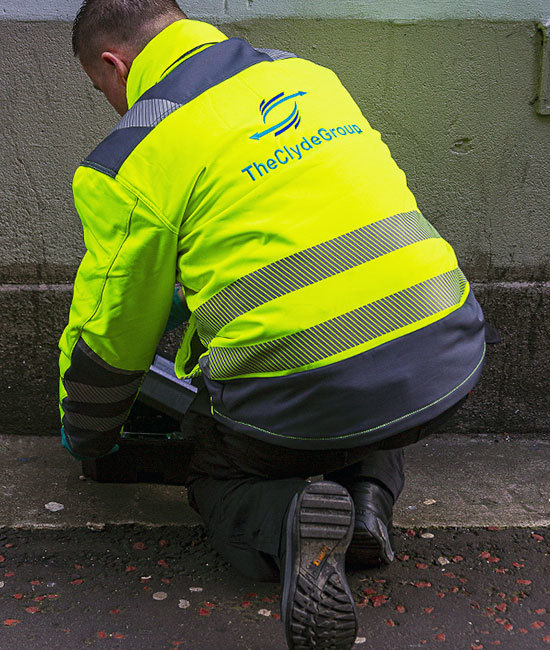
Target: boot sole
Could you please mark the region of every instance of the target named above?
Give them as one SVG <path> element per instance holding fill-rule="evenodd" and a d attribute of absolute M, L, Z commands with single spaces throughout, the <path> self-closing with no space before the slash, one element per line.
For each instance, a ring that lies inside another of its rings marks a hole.
<path fill-rule="evenodd" d="M 308 485 L 292 504 L 287 521 L 287 549 L 283 583 L 282 612 L 288 646 L 292 650 L 328 649 L 335 650 L 349 650 L 353 647 L 357 634 L 357 616 L 354 600 L 345 575 L 345 557 L 353 532 L 354 515 L 352 499 L 346 489 L 335 483 L 322 481 Z"/>

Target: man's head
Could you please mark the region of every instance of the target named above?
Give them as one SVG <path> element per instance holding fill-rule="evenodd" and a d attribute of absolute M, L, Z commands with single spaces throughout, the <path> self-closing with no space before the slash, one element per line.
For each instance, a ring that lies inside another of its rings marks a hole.
<path fill-rule="evenodd" d="M 132 62 L 150 40 L 172 23 L 186 17 L 175 0 L 84 0 L 74 22 L 72 43 L 75 56 L 79 58 L 84 69 L 96 87 L 100 90 L 121 116 L 128 110 L 126 96 L 126 81 Z"/>

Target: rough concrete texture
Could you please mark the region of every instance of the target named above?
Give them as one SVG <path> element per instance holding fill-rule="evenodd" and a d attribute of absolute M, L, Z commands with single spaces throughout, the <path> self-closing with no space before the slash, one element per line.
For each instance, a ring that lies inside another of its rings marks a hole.
<path fill-rule="evenodd" d="M 438 526 L 443 527 L 499 526 L 550 526 L 550 470 L 548 462 L 550 442 L 506 435 L 500 436 L 481 435 L 469 438 L 461 436 L 439 434 L 406 450 L 406 487 L 397 505 L 395 520 L 400 527 Z"/>
<path fill-rule="evenodd" d="M 500 436 L 478 436 L 470 439 L 459 435 L 438 435 L 407 449 L 407 484 L 395 510 L 394 523 L 400 527 L 476 527 L 493 525 L 531 527 L 550 526 L 550 467 L 547 461 L 550 442 Z M 0 435 L 0 498 L 3 504 L 0 528 L 78 528 L 93 524 L 196 525 L 200 520 L 187 504 L 184 488 L 176 486 L 141 484 L 109 484 L 79 479 L 82 467 L 61 446 L 59 437 L 37 437 Z M 63 510 L 52 512 L 44 507 L 51 502 L 63 504 Z"/>
<path fill-rule="evenodd" d="M 59 429 L 58 395 L 58 355 L 57 344 L 67 319 L 72 292 L 72 285 L 30 285 L 26 287 L 16 285 L 4 286 L 0 290 L 0 308 L 2 333 L 0 337 L 0 431 L 5 434 L 14 434 L 22 432 L 29 434 L 52 434 Z"/>
<path fill-rule="evenodd" d="M 97 483 L 90 480 L 80 480 L 81 464 L 72 458 L 61 445 L 59 437 L 28 437 L 8 435 L 0 437 L 0 463 L 2 479 L 0 485 L 0 495 L 4 505 L 0 519 L 0 528 L 41 528 L 100 527 L 108 523 L 140 523 L 151 526 L 160 525 L 196 525 L 199 520 L 187 503 L 183 487 L 147 484 L 116 484 Z M 44 508 L 47 503 L 60 503 L 65 508 L 56 512 Z"/>
<path fill-rule="evenodd" d="M 537 115 L 532 105 L 536 93 L 538 68 L 536 30 L 532 23 L 434 22 L 406 25 L 349 20 L 287 20 L 253 20 L 223 27 L 228 34 L 242 36 L 256 44 L 284 48 L 335 68 L 375 128 L 379 129 L 405 172 L 425 214 L 455 246 L 469 276 L 478 281 L 505 280 L 518 281 L 549 280 L 550 232 L 547 227 L 547 199 L 550 174 L 550 119 Z M 65 23 L 24 23 L 0 21 L 3 66 L 0 81 L 4 93 L 1 158 L 4 162 L 4 180 L 1 204 L 0 282 L 53 282 L 70 280 L 82 254 L 80 228 L 72 206 L 70 184 L 75 167 L 117 120 L 111 108 L 93 88 L 70 55 L 70 26 Z"/>
<path fill-rule="evenodd" d="M 458 3 L 453 0 L 402 0 L 398 3 L 389 3 L 385 0 L 337 0 L 319 0 L 312 2 L 305 0 L 177 0 L 190 18 L 223 22 L 261 17 L 358 18 L 373 20 L 386 20 L 455 19 L 459 18 L 504 20 L 525 19 L 537 19 L 549 13 L 546 0 L 508 0 L 504 3 L 500 0 L 468 0 Z M 83 0 L 1 0 L 0 5 L 0 18 L 23 20 L 72 20 Z"/>
<path fill-rule="evenodd" d="M 549 367 L 548 344 L 550 340 L 550 283 L 495 283 L 474 285 L 474 290 L 483 308 L 487 321 L 496 327 L 501 337 L 501 344 L 488 346 L 486 364 L 481 380 L 464 410 L 464 416 L 456 421 L 456 428 L 465 432 L 484 432 L 517 434 L 535 432 L 541 435 L 550 433 Z"/>
<path fill-rule="evenodd" d="M 550 407 L 548 397 L 548 342 L 550 338 L 550 283 L 510 284 L 474 285 L 474 290 L 485 311 L 487 319 L 497 327 L 502 337 L 502 344 L 488 347 L 487 360 L 482 380 L 463 410 L 463 417 L 455 419 L 453 431 L 465 433 L 498 433 L 547 435 L 550 428 Z M 3 334 L 0 339 L 0 433 L 51 435 L 59 429 L 59 417 L 57 407 L 57 342 L 65 324 L 72 294 L 71 285 L 17 286 L 0 285 L 0 312 L 3 322 Z M 161 342 L 162 351 L 168 355 L 176 350 L 179 331 L 175 331 L 171 337 Z"/>
<path fill-rule="evenodd" d="M 550 168 L 550 117 L 537 116 L 533 106 L 537 86 L 539 39 L 533 22 L 433 21 L 407 25 L 351 20 L 263 19 L 224 25 L 224 30 L 260 46 L 274 46 L 292 51 L 335 69 L 375 127 L 379 129 L 408 178 L 424 213 L 453 245 L 469 278 L 481 285 L 476 289 L 489 320 L 504 332 L 504 344 L 490 350 L 483 383 L 468 407 L 470 415 L 460 426 L 462 431 L 544 432 L 550 428 L 547 342 L 550 318 L 549 271 L 550 232 L 547 221 Z M 70 299 L 70 285 L 83 251 L 80 224 L 72 206 L 71 177 L 77 165 L 117 121 L 116 115 L 83 74 L 70 54 L 70 25 L 62 22 L 28 23 L 0 20 L 0 84 L 3 89 L 0 152 L 4 175 L 0 193 L 0 288 L 1 316 L 0 425 L 2 432 L 53 433 L 57 428 L 57 341 L 64 325 Z"/>
<path fill-rule="evenodd" d="M 0 337 L 0 434 L 52 435 L 59 430 L 58 391 L 58 342 L 67 321 L 72 294 L 72 285 L 66 284 L 42 285 L 0 285 L 0 310 L 2 331 Z M 176 351 L 183 331 L 179 327 L 163 339 L 158 350 L 166 356 Z"/>
<path fill-rule="evenodd" d="M 71 181 L 77 165 L 116 123 L 116 116 L 80 70 L 70 51 L 70 27 L 65 24 L 25 24 L 0 21 L 0 55 L 5 64 L 1 73 L 2 107 L 0 153 L 4 174 L 0 195 L 0 282 L 57 282 L 72 281 L 77 266 L 84 251 L 80 224 L 72 204 Z"/>

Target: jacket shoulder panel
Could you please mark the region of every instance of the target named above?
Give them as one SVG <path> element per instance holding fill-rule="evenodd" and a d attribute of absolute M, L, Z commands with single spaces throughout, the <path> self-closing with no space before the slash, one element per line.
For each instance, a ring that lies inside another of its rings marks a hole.
<path fill-rule="evenodd" d="M 153 127 L 142 126 L 133 128 L 119 129 L 115 128 L 96 148 L 83 162 L 81 166 L 92 168 L 115 179 L 121 166 L 130 154 L 151 131 Z"/>
<path fill-rule="evenodd" d="M 172 113 L 210 89 L 256 64 L 294 56 L 277 50 L 257 50 L 241 39 L 233 38 L 211 46 L 182 63 L 161 81 L 150 89 L 139 99 L 102 143 L 90 154 L 82 164 L 115 178 L 123 164 L 135 149 L 157 125 Z"/>

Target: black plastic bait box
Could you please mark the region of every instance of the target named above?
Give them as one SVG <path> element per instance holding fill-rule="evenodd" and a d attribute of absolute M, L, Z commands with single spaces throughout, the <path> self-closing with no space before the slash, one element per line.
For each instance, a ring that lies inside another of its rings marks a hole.
<path fill-rule="evenodd" d="M 144 482 L 181 485 L 185 482 L 187 465 L 193 449 L 195 435 L 194 418 L 187 412 L 198 391 L 189 381 L 178 379 L 174 372 L 174 363 L 157 355 L 146 376 L 137 401 L 132 409 L 119 443 L 120 451 L 102 458 L 82 461 L 83 475 L 99 482 L 127 483 Z"/>

